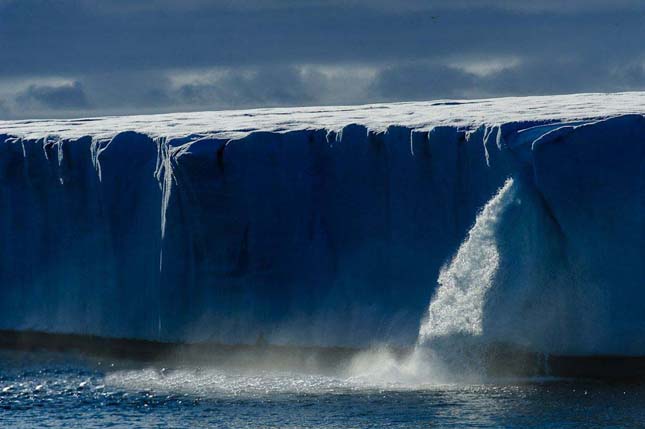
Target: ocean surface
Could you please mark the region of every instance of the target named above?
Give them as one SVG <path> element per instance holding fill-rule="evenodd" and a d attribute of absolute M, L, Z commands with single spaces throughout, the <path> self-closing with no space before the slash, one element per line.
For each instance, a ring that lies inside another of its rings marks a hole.
<path fill-rule="evenodd" d="M 175 367 L 98 359 L 71 354 L 0 351 L 0 428 L 203 428 L 472 428 L 622 428 L 645 427 L 645 384 L 553 379 L 496 380 L 473 384 L 437 384 L 430 382 L 384 380 L 371 375 L 319 372 L 308 370 L 292 371 L 251 368 L 179 366 Z"/>

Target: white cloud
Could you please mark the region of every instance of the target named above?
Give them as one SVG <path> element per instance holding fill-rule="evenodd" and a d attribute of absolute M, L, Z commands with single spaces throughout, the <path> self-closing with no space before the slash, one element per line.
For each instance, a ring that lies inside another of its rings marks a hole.
<path fill-rule="evenodd" d="M 450 67 L 481 77 L 489 76 L 500 72 L 518 67 L 522 60 L 518 57 L 513 56 L 509 57 L 487 58 L 464 58 L 452 60 L 447 62 Z"/>

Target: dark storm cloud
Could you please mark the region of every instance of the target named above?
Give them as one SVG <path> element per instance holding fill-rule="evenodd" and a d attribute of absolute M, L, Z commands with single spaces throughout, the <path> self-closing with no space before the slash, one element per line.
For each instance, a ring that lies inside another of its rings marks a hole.
<path fill-rule="evenodd" d="M 422 100 L 432 98 L 463 98 L 520 95 L 532 95 L 566 93 L 608 91 L 622 91 L 638 89 L 645 89 L 645 65 L 642 61 L 613 63 L 584 58 L 526 59 L 519 63 L 505 68 L 502 60 L 498 70 L 482 74 L 477 74 L 452 66 L 418 63 L 391 66 L 381 70 L 373 80 L 371 88 L 374 95 L 386 100 L 394 100 L 402 98 L 409 100 Z"/>
<path fill-rule="evenodd" d="M 624 37 L 638 27 L 643 31 L 643 14 L 622 9 L 597 11 L 580 7 L 580 14 L 526 14 L 510 10 L 475 7 L 459 9 L 445 7 L 446 2 L 439 2 L 437 7 L 417 10 L 401 6 L 396 14 L 389 8 L 366 7 L 360 2 L 349 2 L 344 7 L 338 2 L 299 2 L 300 7 L 245 7 L 229 7 L 235 2 L 179 2 L 173 7 L 153 8 L 154 2 L 145 7 L 125 6 L 126 2 L 118 2 L 123 8 L 122 13 L 106 13 L 105 2 L 70 0 L 57 2 L 28 0 L 7 2 L 0 13 L 1 45 L 4 58 L 0 73 L 11 74 L 103 71 L 104 69 L 219 66 L 267 63 L 289 63 L 343 61 L 377 62 L 403 60 L 414 57 L 437 58 L 457 52 L 463 54 L 479 54 L 483 52 L 514 54 L 531 52 L 537 55 L 597 53 L 614 57 L 628 52 L 633 53 L 642 49 L 641 37 Z"/>
<path fill-rule="evenodd" d="M 373 93 L 382 97 L 387 100 L 395 100 L 400 98 L 410 100 L 421 100 L 429 98 L 439 98 L 464 97 L 464 92 L 472 89 L 478 82 L 477 76 L 454 67 L 444 65 L 417 63 L 395 65 L 387 67 L 380 71 L 371 86 Z"/>
<path fill-rule="evenodd" d="M 106 108 L 115 108 L 117 113 L 120 106 L 132 111 L 149 106 L 162 106 L 170 104 L 171 100 L 168 91 L 171 82 L 164 73 L 158 70 L 138 70 L 134 71 L 126 69 L 110 69 L 105 71 L 101 71 L 84 75 L 82 79 L 87 92 L 92 94 L 92 99 Z"/>
<path fill-rule="evenodd" d="M 645 89 L 645 63 L 642 59 L 635 61 L 628 59 L 621 61 L 607 61 L 594 58 L 555 58 L 550 61 L 531 60 L 515 68 L 502 71 L 483 81 L 489 93 L 498 93 L 502 95 L 534 95 L 564 92 L 620 91 L 638 89 Z"/>
<path fill-rule="evenodd" d="M 205 105 L 209 103 L 215 103 L 223 107 L 271 105 L 293 105 L 301 102 L 308 103 L 315 101 L 316 96 L 308 87 L 297 69 L 290 67 L 264 67 L 255 71 L 227 71 L 218 79 L 213 82 L 201 83 L 197 82 L 182 85 L 176 90 L 181 101 L 187 104 Z"/>
<path fill-rule="evenodd" d="M 44 86 L 39 80 L 56 78 L 78 82 L 88 104 L 77 106 L 79 114 L 125 113 L 257 106 L 342 103 L 446 97 L 643 89 L 643 66 L 645 62 L 645 2 L 625 0 L 526 1 L 482 0 L 395 1 L 333 0 L 296 1 L 226 0 L 147 1 L 105 0 L 0 0 L 0 96 L 5 98 L 14 116 L 29 116 L 35 110 L 25 111 L 10 89 L 23 80 L 21 92 L 29 85 Z M 510 58 L 516 61 L 510 66 L 483 72 L 468 66 L 477 61 L 504 61 Z M 61 113 L 61 104 L 41 102 L 40 114 L 54 116 L 71 114 L 71 106 Z M 359 78 L 351 71 L 359 68 L 373 70 Z"/>
<path fill-rule="evenodd" d="M 57 85 L 31 85 L 25 90 L 19 93 L 16 98 L 18 105 L 30 109 L 43 107 L 58 110 L 72 110 L 89 107 L 89 104 L 81 83 L 76 82 Z"/>
<path fill-rule="evenodd" d="M 0 99 L 0 119 L 4 118 L 5 117 L 10 117 L 11 115 L 11 113 L 7 104 L 5 100 Z"/>

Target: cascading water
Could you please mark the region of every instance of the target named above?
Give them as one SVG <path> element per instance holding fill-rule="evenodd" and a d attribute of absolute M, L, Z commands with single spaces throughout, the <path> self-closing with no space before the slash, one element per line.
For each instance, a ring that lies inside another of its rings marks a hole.
<path fill-rule="evenodd" d="M 509 178 L 490 201 L 482 209 L 468 235 L 449 264 L 441 269 L 438 280 L 438 287 L 429 305 L 427 314 L 420 326 L 418 338 L 413 360 L 426 359 L 432 369 L 430 373 L 445 379 L 467 378 L 472 379 L 482 375 L 484 349 L 486 342 L 484 335 L 484 312 L 487 300 L 496 280 L 500 264 L 499 234 L 501 226 L 500 222 L 510 207 L 521 203 L 517 195 L 517 187 L 513 179 Z"/>
<path fill-rule="evenodd" d="M 482 209 L 468 235 L 449 264 L 442 268 L 438 280 L 438 287 L 431 301 L 425 318 L 420 325 L 418 339 L 413 353 L 401 360 L 385 349 L 372 350 L 360 355 L 353 361 L 351 372 L 361 377 L 396 383 L 442 383 L 464 378 L 472 379 L 481 376 L 481 350 L 478 346 L 483 344 L 483 322 L 486 299 L 494 283 L 500 263 L 498 236 L 501 220 L 510 207 L 521 203 L 517 195 L 518 185 L 510 177 Z"/>
<path fill-rule="evenodd" d="M 505 209 L 516 201 L 516 187 L 512 178 L 509 178 L 498 192 L 486 205 L 478 216 L 467 237 L 448 266 L 441 270 L 438 280 L 439 286 L 429 306 L 427 316 L 420 325 L 418 345 L 424 345 L 437 338 L 456 335 L 481 336 L 483 328 L 483 313 L 485 296 L 492 286 L 499 264 L 499 252 L 496 234 L 499 221 Z"/>

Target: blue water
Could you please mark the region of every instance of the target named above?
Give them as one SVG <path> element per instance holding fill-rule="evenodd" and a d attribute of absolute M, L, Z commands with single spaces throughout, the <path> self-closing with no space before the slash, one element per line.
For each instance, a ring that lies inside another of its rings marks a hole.
<path fill-rule="evenodd" d="M 643 427 L 645 423 L 645 389 L 644 385 L 560 380 L 514 381 L 469 385 L 400 385 L 341 375 L 247 369 L 243 370 L 193 367 L 166 368 L 48 353 L 2 352 L 0 356 L 0 428 L 64 427 L 163 428 L 404 428 L 428 427 L 439 428 L 607 428 Z"/>

